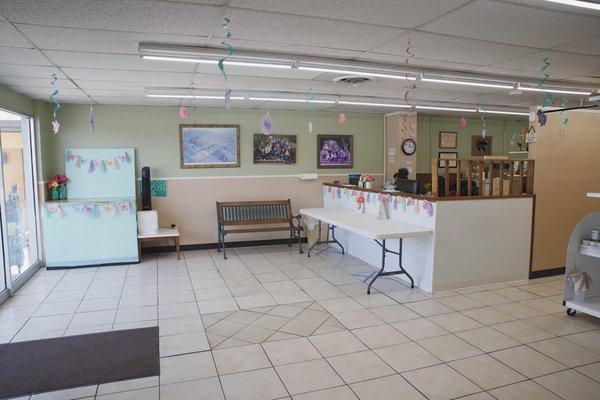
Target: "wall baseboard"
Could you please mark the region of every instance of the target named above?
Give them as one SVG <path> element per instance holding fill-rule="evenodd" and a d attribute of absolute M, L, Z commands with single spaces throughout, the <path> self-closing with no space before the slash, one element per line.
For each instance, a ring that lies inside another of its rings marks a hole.
<path fill-rule="evenodd" d="M 256 240 L 244 241 L 226 242 L 226 248 L 246 247 L 259 246 L 281 245 L 289 243 L 289 239 L 272 239 L 268 240 Z M 181 251 L 218 249 L 219 245 L 218 243 L 207 243 L 205 244 L 189 244 L 180 246 Z M 142 247 L 142 253 L 156 253 L 175 252 L 176 250 L 175 246 L 171 245 L 167 246 L 158 246 Z M 307 238 L 301 238 L 301 243 L 307 243 Z M 296 242 L 292 243 L 296 245 Z"/>
<path fill-rule="evenodd" d="M 528 278 L 532 279 L 561 275 L 565 273 L 565 267 L 560 267 L 556 268 L 546 269 L 543 270 L 531 271 Z"/>

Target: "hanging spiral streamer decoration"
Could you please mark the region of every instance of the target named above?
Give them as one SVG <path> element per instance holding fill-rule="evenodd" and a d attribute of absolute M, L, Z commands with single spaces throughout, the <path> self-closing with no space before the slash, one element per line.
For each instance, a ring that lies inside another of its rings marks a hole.
<path fill-rule="evenodd" d="M 486 122 L 485 112 L 484 112 L 486 108 L 486 103 L 485 100 L 483 104 L 480 108 L 481 117 L 480 118 L 482 122 L 482 129 L 481 134 L 482 138 L 485 138 L 486 136 L 487 123 Z"/>
<path fill-rule="evenodd" d="M 229 24 L 232 20 L 228 17 L 224 17 L 224 23 L 220 26 L 225 29 L 226 33 L 226 37 L 221 43 L 228 51 L 228 55 L 222 58 L 218 62 L 218 67 L 222 74 L 226 82 L 228 82 L 228 78 L 227 74 L 225 70 L 224 62 L 235 53 L 235 47 L 227 41 L 233 36 L 229 28 Z M 229 110 L 231 107 L 231 89 L 228 87 L 225 93 L 224 97 L 226 108 Z"/>
<path fill-rule="evenodd" d="M 308 128 L 310 133 L 313 133 L 314 128 L 314 124 L 312 120 L 312 115 L 314 114 L 314 110 L 311 104 L 311 103 L 315 98 L 315 94 L 312 88 L 312 87 L 308 89 L 307 94 L 307 98 L 306 103 L 309 108 L 308 107 L 309 115 L 309 119 Z"/>
<path fill-rule="evenodd" d="M 50 100 L 55 104 L 53 112 L 53 118 L 51 122 L 52 126 L 53 133 L 56 134 L 58 133 L 60 128 L 60 124 L 57 118 L 57 112 L 61 109 L 61 105 L 56 98 L 58 96 L 59 92 L 58 88 L 56 88 L 56 82 L 58 78 L 57 73 L 51 73 L 51 84 L 54 89 L 50 96 Z"/>
<path fill-rule="evenodd" d="M 547 57 L 543 59 L 543 63 L 544 65 L 540 68 L 540 72 L 544 75 L 543 76 L 538 82 L 537 86 L 538 88 L 543 90 L 543 88 L 545 84 L 549 77 L 549 75 L 546 71 L 547 68 L 551 66 L 551 63 L 548 57 Z M 549 92 L 544 92 L 546 93 L 546 97 L 542 105 L 544 107 L 549 107 L 552 105 L 553 97 L 551 93 Z"/>
<path fill-rule="evenodd" d="M 416 87 L 415 81 L 412 81 L 411 87 L 405 91 L 404 95 L 404 99 L 406 103 L 410 106 L 408 113 L 403 115 L 402 120 L 402 135 L 405 140 L 408 134 L 408 138 L 413 136 L 414 128 L 412 124 L 412 114 L 414 107 L 414 105 L 411 100 L 411 93 Z M 405 62 L 407 66 L 409 65 L 411 60 L 414 56 L 412 37 L 409 37 L 406 46 L 406 55 Z M 409 76 L 407 72 L 406 76 L 407 80 Z"/>
<path fill-rule="evenodd" d="M 563 139 L 566 135 L 566 126 L 569 120 L 567 113 L 564 109 L 565 109 L 568 103 L 568 99 L 566 97 L 562 97 L 562 101 L 560 106 L 563 110 L 562 112 L 561 110 L 562 125 L 560 129 L 559 130 L 559 136 Z"/>

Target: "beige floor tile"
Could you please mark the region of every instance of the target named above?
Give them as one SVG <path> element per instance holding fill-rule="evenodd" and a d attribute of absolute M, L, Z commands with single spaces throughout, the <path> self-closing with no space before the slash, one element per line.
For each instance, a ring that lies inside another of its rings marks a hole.
<path fill-rule="evenodd" d="M 142 307 L 122 308 L 118 309 L 116 314 L 115 323 L 122 323 L 143 321 L 152 320 L 156 320 L 158 317 L 158 310 L 157 306 L 146 306 Z"/>
<path fill-rule="evenodd" d="M 489 325 L 501 323 L 515 320 L 516 318 L 500 311 L 499 311 L 492 307 L 487 306 L 487 307 L 478 308 L 462 311 L 462 313 L 473 319 L 477 320 L 485 325 Z"/>
<path fill-rule="evenodd" d="M 521 304 L 534 308 L 546 313 L 551 314 L 565 312 L 565 308 L 559 302 L 555 302 L 544 298 L 537 299 L 533 299 L 520 301 Z"/>
<path fill-rule="evenodd" d="M 457 311 L 461 311 L 481 307 L 485 305 L 463 295 L 454 295 L 435 299 L 440 303 L 452 308 Z"/>
<path fill-rule="evenodd" d="M 560 400 L 559 397 L 533 381 L 526 381 L 495 389 L 490 391 L 494 398 L 498 400 Z"/>
<path fill-rule="evenodd" d="M 293 318 L 301 312 L 305 307 L 300 307 L 293 305 L 279 305 L 276 306 L 268 312 L 269 315 L 273 315 L 283 317 L 289 318 Z"/>
<path fill-rule="evenodd" d="M 81 313 L 76 313 L 70 323 L 68 328 L 78 328 L 97 325 L 103 325 L 112 324 L 115 320 L 116 310 L 106 310 L 102 311 L 97 311 Z"/>
<path fill-rule="evenodd" d="M 366 294 L 366 289 L 362 295 L 354 296 L 356 297 L 352 297 L 363 306 L 370 309 L 372 308 L 379 307 L 398 305 L 396 301 L 385 295 L 380 293 L 376 293 Z"/>
<path fill-rule="evenodd" d="M 97 396 L 105 395 L 103 394 L 118 393 L 133 390 L 159 386 L 159 376 L 153 376 L 151 377 L 125 380 L 101 384 L 98 387 Z"/>
<path fill-rule="evenodd" d="M 454 311 L 449 307 L 444 305 L 435 300 L 429 299 L 431 300 L 426 300 L 409 303 L 406 303 L 405 306 L 424 317 L 451 312 Z"/>
<path fill-rule="evenodd" d="M 600 329 L 595 331 L 591 331 L 565 336 L 564 338 L 579 345 L 589 349 L 595 352 L 600 354 Z"/>
<path fill-rule="evenodd" d="M 231 296 L 230 298 L 226 298 L 214 300 L 210 300 L 198 301 L 198 306 L 201 314 L 208 314 L 229 311 L 234 311 L 239 309 L 239 307 L 235 300 Z"/>
<path fill-rule="evenodd" d="M 248 345 L 253 343 L 250 343 L 235 339 L 232 338 L 228 338 L 217 345 L 212 349 L 215 350 L 223 349 Z"/>
<path fill-rule="evenodd" d="M 486 353 L 520 345 L 520 342 L 513 339 L 508 336 L 489 327 L 483 327 L 474 329 L 455 333 L 458 336 Z"/>
<path fill-rule="evenodd" d="M 537 383 L 566 400 L 586 400 L 598 398 L 600 395 L 600 382 L 595 381 L 580 373 L 572 370 L 568 370 L 548 375 L 534 379 Z"/>
<path fill-rule="evenodd" d="M 334 388 L 326 389 L 308 393 L 293 396 L 293 400 L 359 400 L 356 396 L 348 386 L 340 386 Z"/>
<path fill-rule="evenodd" d="M 270 361 L 275 366 L 323 358 L 307 338 L 296 338 L 294 339 L 282 340 L 264 343 L 262 345 Z"/>
<path fill-rule="evenodd" d="M 491 353 L 490 355 L 527 377 L 532 378 L 566 369 L 566 366 L 526 346 L 519 346 Z"/>
<path fill-rule="evenodd" d="M 364 307 L 359 303 L 350 297 L 342 297 L 340 298 L 330 299 L 326 300 L 322 300 L 318 302 L 324 309 L 331 313 L 337 313 L 347 311 L 364 310 Z"/>
<path fill-rule="evenodd" d="M 512 300 L 497 294 L 490 291 L 480 291 L 482 292 L 477 292 L 465 294 L 468 297 L 478 302 L 489 306 L 499 304 L 505 303 L 512 302 Z"/>
<path fill-rule="evenodd" d="M 427 319 L 432 322 L 451 332 L 456 332 L 482 327 L 484 326 L 482 324 L 458 312 L 452 312 L 450 313 L 442 314 L 429 317 Z"/>
<path fill-rule="evenodd" d="M 494 304 L 493 309 L 497 310 L 513 317 L 516 319 L 527 319 L 537 317 L 545 314 L 544 312 L 517 302 L 507 303 L 495 305 Z"/>
<path fill-rule="evenodd" d="M 262 294 L 243 296 L 238 296 L 234 298 L 238 304 L 240 308 L 245 309 L 275 305 L 278 303 L 266 292 Z"/>
<path fill-rule="evenodd" d="M 437 357 L 446 362 L 481 354 L 481 351 L 467 342 L 452 334 L 449 334 L 436 337 L 418 340 L 417 343 L 424 348 Z"/>
<path fill-rule="evenodd" d="M 204 326 L 202 320 L 199 315 L 197 316 L 181 317 L 175 318 L 161 319 L 159 320 L 160 336 L 164 336 L 184 333 L 195 332 L 204 332 Z"/>
<path fill-rule="evenodd" d="M 438 365 L 418 370 L 407 372 L 401 375 L 407 380 L 430 400 L 447 400 L 479 392 L 482 390 L 446 365 Z"/>
<path fill-rule="evenodd" d="M 313 333 L 321 324 L 317 322 L 304 321 L 295 319 L 293 319 L 280 328 L 281 333 L 282 332 L 303 336 L 307 336 Z"/>
<path fill-rule="evenodd" d="M 79 301 L 72 301 L 70 302 L 42 303 L 32 316 L 37 317 L 57 315 L 64 314 L 73 314 L 77 309 L 80 303 Z"/>
<path fill-rule="evenodd" d="M 223 400 L 224 398 L 220 383 L 218 378 L 206 378 L 206 379 L 187 381 L 160 386 L 160 399 L 165 400 L 195 400 L 199 398 L 215 400 Z"/>
<path fill-rule="evenodd" d="M 315 391 L 342 385 L 343 381 L 325 360 L 315 360 L 280 366 L 276 367 L 277 372 L 291 395 L 296 394 Z"/>
<path fill-rule="evenodd" d="M 194 380 L 217 376 L 212 354 L 208 351 L 169 357 L 164 357 L 160 359 L 160 381 L 161 385 Z"/>
<path fill-rule="evenodd" d="M 482 388 L 488 390 L 499 387 L 526 380 L 528 379 L 519 373 L 486 354 L 481 355 L 451 362 L 449 365 L 463 375 Z"/>
<path fill-rule="evenodd" d="M 398 372 L 403 372 L 425 367 L 441 363 L 441 361 L 414 342 L 405 343 L 396 345 L 373 350 L 374 352 L 393 368 Z"/>
<path fill-rule="evenodd" d="M 30 400 L 62 400 L 84 398 L 84 397 L 95 396 L 97 389 L 97 385 L 90 385 L 86 386 L 73 388 L 42 393 L 32 395 Z"/>
<path fill-rule="evenodd" d="M 401 376 L 396 374 L 389 376 L 362 382 L 357 383 L 350 385 L 352 389 L 358 396 L 360 400 L 425 400 L 425 397 L 422 395 Z"/>
<path fill-rule="evenodd" d="M 394 370 L 387 365 L 384 361 L 371 351 L 364 351 L 355 353 L 331 357 L 326 359 L 347 384 L 358 382 L 394 374 Z"/>
<path fill-rule="evenodd" d="M 575 369 L 579 372 L 599 382 L 600 382 L 600 362 L 592 364 L 591 364 L 577 368 Z"/>
<path fill-rule="evenodd" d="M 283 326 L 291 320 L 288 318 L 271 315 L 266 314 L 259 317 L 256 321 L 252 322 L 252 325 L 264 328 L 273 330 L 277 330 Z"/>
<path fill-rule="evenodd" d="M 276 332 L 273 330 L 267 329 L 255 326 L 249 325 L 236 333 L 231 338 L 241 340 L 251 343 L 259 343 L 264 341 Z"/>
<path fill-rule="evenodd" d="M 327 357 L 367 350 L 367 347 L 350 332 L 348 330 L 334 333 L 320 335 L 316 335 L 308 337 L 310 341 L 318 350 L 323 356 Z"/>
<path fill-rule="evenodd" d="M 492 396 L 486 392 L 481 392 L 479 393 L 478 393 L 466 396 L 459 398 L 462 400 L 495 400 L 493 396 Z"/>
<path fill-rule="evenodd" d="M 79 312 L 102 311 L 103 310 L 116 310 L 118 306 L 120 298 L 118 297 L 110 297 L 108 298 L 83 300 L 80 304 L 77 310 Z"/>
<path fill-rule="evenodd" d="M 533 325 L 559 336 L 577 333 L 590 330 L 598 329 L 600 326 L 577 317 L 570 317 L 566 313 L 558 315 L 545 315 L 527 319 L 527 322 Z"/>
<path fill-rule="evenodd" d="M 174 355 L 190 353 L 208 350 L 210 347 L 205 332 L 192 332 L 190 333 L 180 334 L 160 337 L 160 355 L 164 357 Z"/>
<path fill-rule="evenodd" d="M 370 311 L 387 323 L 391 323 L 396 322 L 413 319 L 421 318 L 421 316 L 403 305 L 397 304 L 393 305 L 382 307 L 371 308 Z"/>
<path fill-rule="evenodd" d="M 449 332 L 444 329 L 424 318 L 419 319 L 404 321 L 392 324 L 393 327 L 411 339 L 415 340 L 447 334 Z"/>
<path fill-rule="evenodd" d="M 101 396 L 97 396 L 96 399 L 101 400 L 159 400 L 159 387 L 150 387 L 152 388 L 147 388 L 132 390 L 124 392 L 114 393 Z"/>
<path fill-rule="evenodd" d="M 275 399 L 289 395 L 273 368 L 267 368 L 254 371 L 242 372 L 237 374 L 225 375 L 221 377 L 221 382 L 227 400 L 264 400 Z"/>
<path fill-rule="evenodd" d="M 257 344 L 252 345 L 242 346 L 233 348 L 213 351 L 214 360 L 218 371 L 220 375 L 242 372 L 270 367 L 272 366 L 261 346 Z"/>
<path fill-rule="evenodd" d="M 337 320 L 348 329 L 354 329 L 377 325 L 384 324 L 384 321 L 383 321 L 370 311 L 365 309 L 366 310 L 362 310 L 348 311 L 336 313 L 334 315 Z"/>
<path fill-rule="evenodd" d="M 529 344 L 529 346 L 550 357 L 572 368 L 575 367 L 600 361 L 600 354 L 592 352 L 587 349 L 567 340 L 563 338 L 554 338 Z"/>
<path fill-rule="evenodd" d="M 553 334 L 536 327 L 524 321 L 513 321 L 491 326 L 493 328 L 523 343 L 528 343 L 555 337 Z"/>
<path fill-rule="evenodd" d="M 371 349 L 403 343 L 410 341 L 407 337 L 395 329 L 388 325 L 377 325 L 379 326 L 368 327 L 354 330 L 351 332 Z"/>

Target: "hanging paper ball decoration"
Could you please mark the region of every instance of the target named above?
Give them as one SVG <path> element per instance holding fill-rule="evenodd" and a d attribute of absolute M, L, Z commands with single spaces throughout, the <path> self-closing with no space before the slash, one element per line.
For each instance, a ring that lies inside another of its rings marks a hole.
<path fill-rule="evenodd" d="M 55 134 L 59 133 L 60 125 L 59 121 L 55 119 L 54 118 L 51 122 L 52 126 L 53 134 Z"/>
<path fill-rule="evenodd" d="M 537 111 L 537 116 L 540 126 L 544 126 L 546 124 L 547 118 L 547 117 L 543 111 L 541 109 Z"/>
<path fill-rule="evenodd" d="M 189 117 L 189 109 L 185 106 L 181 106 L 179 110 L 179 114 L 180 118 L 185 119 Z"/>
<path fill-rule="evenodd" d="M 459 120 L 459 126 L 461 127 L 465 127 L 467 124 L 467 118 L 463 117 L 460 117 Z"/>
<path fill-rule="evenodd" d="M 344 113 L 343 112 L 339 114 L 338 119 L 338 123 L 340 124 L 344 124 L 346 121 L 346 117 Z"/>
<path fill-rule="evenodd" d="M 314 124 L 313 124 L 312 120 L 309 120 L 308 127 L 310 133 L 313 133 L 314 128 Z"/>
<path fill-rule="evenodd" d="M 261 127 L 262 133 L 265 135 L 270 135 L 272 132 L 273 128 L 273 124 L 272 119 L 270 116 L 268 112 L 262 117 Z"/>
<path fill-rule="evenodd" d="M 88 121 L 89 131 L 92 135 L 94 133 L 95 129 L 95 114 L 92 106 L 90 106 L 89 114 L 88 117 Z"/>
<path fill-rule="evenodd" d="M 487 137 L 486 136 L 486 128 L 483 128 L 481 132 L 482 139 L 483 138 Z"/>

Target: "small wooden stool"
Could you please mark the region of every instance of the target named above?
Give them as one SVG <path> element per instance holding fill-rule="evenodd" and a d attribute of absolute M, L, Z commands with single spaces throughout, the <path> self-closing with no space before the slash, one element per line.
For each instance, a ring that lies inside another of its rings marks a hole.
<path fill-rule="evenodd" d="M 141 257 L 142 242 L 146 241 L 167 240 L 174 239 L 174 244 L 177 252 L 178 260 L 180 260 L 180 234 L 178 228 L 159 228 L 157 233 L 153 234 L 142 234 L 138 233 L 138 243 L 140 259 Z"/>

